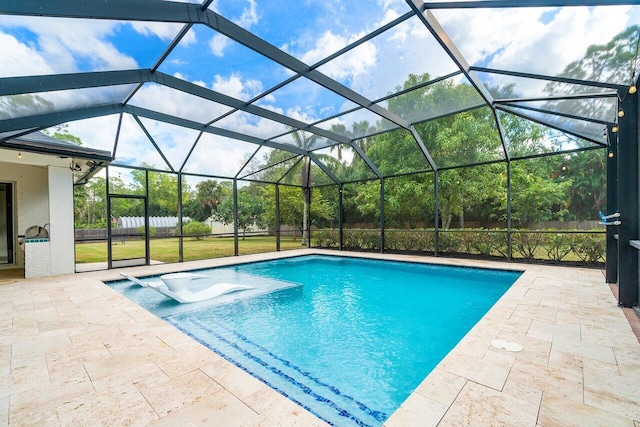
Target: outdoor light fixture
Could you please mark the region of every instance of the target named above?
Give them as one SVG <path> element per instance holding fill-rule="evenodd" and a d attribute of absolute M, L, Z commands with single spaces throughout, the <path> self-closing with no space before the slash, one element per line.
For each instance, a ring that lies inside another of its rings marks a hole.
<path fill-rule="evenodd" d="M 609 159 L 610 158 L 613 158 L 614 156 L 614 154 L 611 150 L 608 154 Z"/>
<path fill-rule="evenodd" d="M 637 87 L 635 85 L 631 85 L 629 88 L 628 92 L 631 94 L 635 94 L 637 91 Z"/>
<path fill-rule="evenodd" d="M 624 115 L 625 114 L 623 109 L 619 109 L 618 113 L 618 117 L 623 117 Z"/>
<path fill-rule="evenodd" d="M 613 125 L 611 131 L 614 133 L 618 132 L 619 128 L 617 125 Z"/>
<path fill-rule="evenodd" d="M 19 151 L 18 158 L 21 159 L 22 159 L 21 151 L 20 153 Z"/>

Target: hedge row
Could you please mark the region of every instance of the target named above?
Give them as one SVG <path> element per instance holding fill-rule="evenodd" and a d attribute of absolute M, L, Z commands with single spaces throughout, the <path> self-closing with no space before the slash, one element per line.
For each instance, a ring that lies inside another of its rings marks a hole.
<path fill-rule="evenodd" d="M 527 230 L 513 230 L 511 235 L 512 257 L 530 260 L 535 259 L 558 261 L 581 261 L 587 263 L 603 262 L 605 258 L 606 244 L 604 231 L 586 232 L 578 230 L 563 230 L 547 229 L 534 232 Z M 438 231 L 439 253 L 466 254 L 500 257 L 507 257 L 508 236 L 506 230 L 467 229 L 451 231 Z M 433 253 L 435 245 L 435 234 L 433 229 L 406 230 L 389 229 L 385 231 L 385 250 L 392 251 Z M 365 250 L 380 250 L 380 231 L 376 229 L 343 229 L 343 245 L 344 249 Z M 335 229 L 323 229 L 312 232 L 312 244 L 317 247 L 332 248 L 339 248 L 339 231 Z"/>

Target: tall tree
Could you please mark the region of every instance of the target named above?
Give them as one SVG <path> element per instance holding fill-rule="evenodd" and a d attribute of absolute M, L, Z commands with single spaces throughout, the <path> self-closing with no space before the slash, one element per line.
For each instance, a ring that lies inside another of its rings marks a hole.
<path fill-rule="evenodd" d="M 299 167 L 300 184 L 302 188 L 302 197 L 304 205 L 303 214 L 303 225 L 304 223 L 303 232 L 302 245 L 308 245 L 308 230 L 306 226 L 308 223 L 309 209 L 311 202 L 311 164 L 309 156 L 305 156 Z M 317 135 L 311 134 L 301 130 L 298 130 L 291 133 L 292 136 L 297 147 L 307 150 L 311 150 L 319 139 Z"/>
<path fill-rule="evenodd" d="M 265 205 L 263 198 L 258 195 L 249 187 L 238 189 L 238 228 L 242 230 L 242 238 L 245 239 L 247 229 L 255 225 L 260 228 L 267 226 L 264 219 Z M 226 225 L 234 223 L 233 197 L 227 197 L 218 205 L 217 209 L 214 213 L 214 218 Z"/>
<path fill-rule="evenodd" d="M 286 225 L 297 228 L 303 235 L 305 231 L 304 212 L 304 204 L 299 195 L 299 189 L 289 186 L 281 186 L 279 191 L 280 213 L 280 223 Z M 322 193 L 314 189 L 314 195 L 313 202 L 310 206 L 310 214 L 314 221 L 320 222 L 332 220 L 335 216 L 335 211 L 332 205 L 323 197 Z M 268 190 L 263 191 L 262 195 L 265 201 L 265 208 L 264 220 L 269 224 L 275 224 L 275 214 L 276 210 L 275 197 L 275 190 L 272 185 Z M 293 238 L 294 242 L 296 238 L 295 232 Z"/>

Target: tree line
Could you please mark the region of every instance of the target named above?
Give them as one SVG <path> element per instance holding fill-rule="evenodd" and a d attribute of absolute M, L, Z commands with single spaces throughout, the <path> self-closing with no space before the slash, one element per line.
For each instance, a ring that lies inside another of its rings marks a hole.
<path fill-rule="evenodd" d="M 426 85 L 431 75 L 411 75 L 397 91 L 407 92 L 386 101 L 388 110 L 411 121 L 424 118 L 424 122 L 415 124 L 415 130 L 439 168 L 444 168 L 438 174 L 438 213 L 442 229 L 463 228 L 471 221 L 486 227 L 506 221 L 509 202 L 513 226 L 525 228 L 539 222 L 595 219 L 606 206 L 606 152 L 602 149 L 568 152 L 594 144 L 505 112 L 496 113 L 505 138 L 503 146 L 492 109 L 486 106 L 451 115 L 437 113 L 479 105 L 477 92 L 466 82 L 448 80 Z M 400 228 L 432 227 L 436 212 L 435 177 L 423 152 L 410 132 L 403 130 L 386 131 L 389 123 L 358 120 L 350 126 L 335 123 L 330 130 L 353 140 L 353 144 L 338 144 L 300 130 L 292 129 L 293 145 L 311 151 L 345 184 L 342 190 L 345 223 L 378 223 L 380 214 L 380 182 L 359 153 L 363 152 L 384 175 L 384 211 L 386 224 Z M 281 223 L 303 229 L 308 216 L 316 227 L 336 226 L 339 209 L 338 189 L 327 175 L 308 157 L 276 149 L 248 163 L 254 172 L 238 190 L 238 224 L 241 231 L 254 224 L 263 227 L 275 227 L 275 186 L 261 182 L 280 182 L 279 193 Z M 607 43 L 590 46 L 583 58 L 568 65 L 561 76 L 600 81 L 629 71 L 624 68 L 637 59 L 639 27 L 633 25 Z M 233 222 L 233 190 L 231 180 L 205 179 L 190 187 L 183 175 L 182 192 L 183 215 L 200 222 L 210 217 L 227 224 Z M 105 179 L 99 177 L 76 189 L 76 227 L 102 227 L 106 226 Z M 177 175 L 150 171 L 148 175 L 149 215 L 154 216 L 178 216 Z M 610 115 L 609 106 L 586 100 L 552 101 L 541 107 L 596 118 Z M 144 194 L 146 178 L 143 170 L 131 170 L 132 183 L 127 185 L 117 177 L 110 177 L 110 192 Z M 573 94 L 578 88 L 564 83 L 550 83 L 543 89 L 549 94 Z M 516 88 L 514 84 L 489 88 L 498 98 L 515 98 Z M 141 216 L 140 206 L 126 206 L 128 200 L 120 199 L 116 210 L 124 215 Z M 507 174 L 511 177 L 511 200 L 507 200 Z M 513 160 L 506 169 L 505 147 Z M 529 158 L 540 154 L 551 154 L 543 157 Z M 557 120 L 572 120 L 558 115 Z"/>

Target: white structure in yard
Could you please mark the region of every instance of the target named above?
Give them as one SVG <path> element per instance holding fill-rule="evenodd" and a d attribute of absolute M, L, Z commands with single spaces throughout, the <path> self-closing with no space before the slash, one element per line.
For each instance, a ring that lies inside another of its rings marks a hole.
<path fill-rule="evenodd" d="M 177 217 L 155 217 L 151 216 L 149 219 L 149 226 L 159 228 L 174 228 L 178 226 L 179 218 Z M 123 217 L 125 216 L 117 218 L 117 228 L 131 228 L 135 229 L 139 227 L 144 226 L 144 217 Z M 183 224 L 185 224 L 190 221 L 191 221 L 191 217 L 183 217 Z"/>

